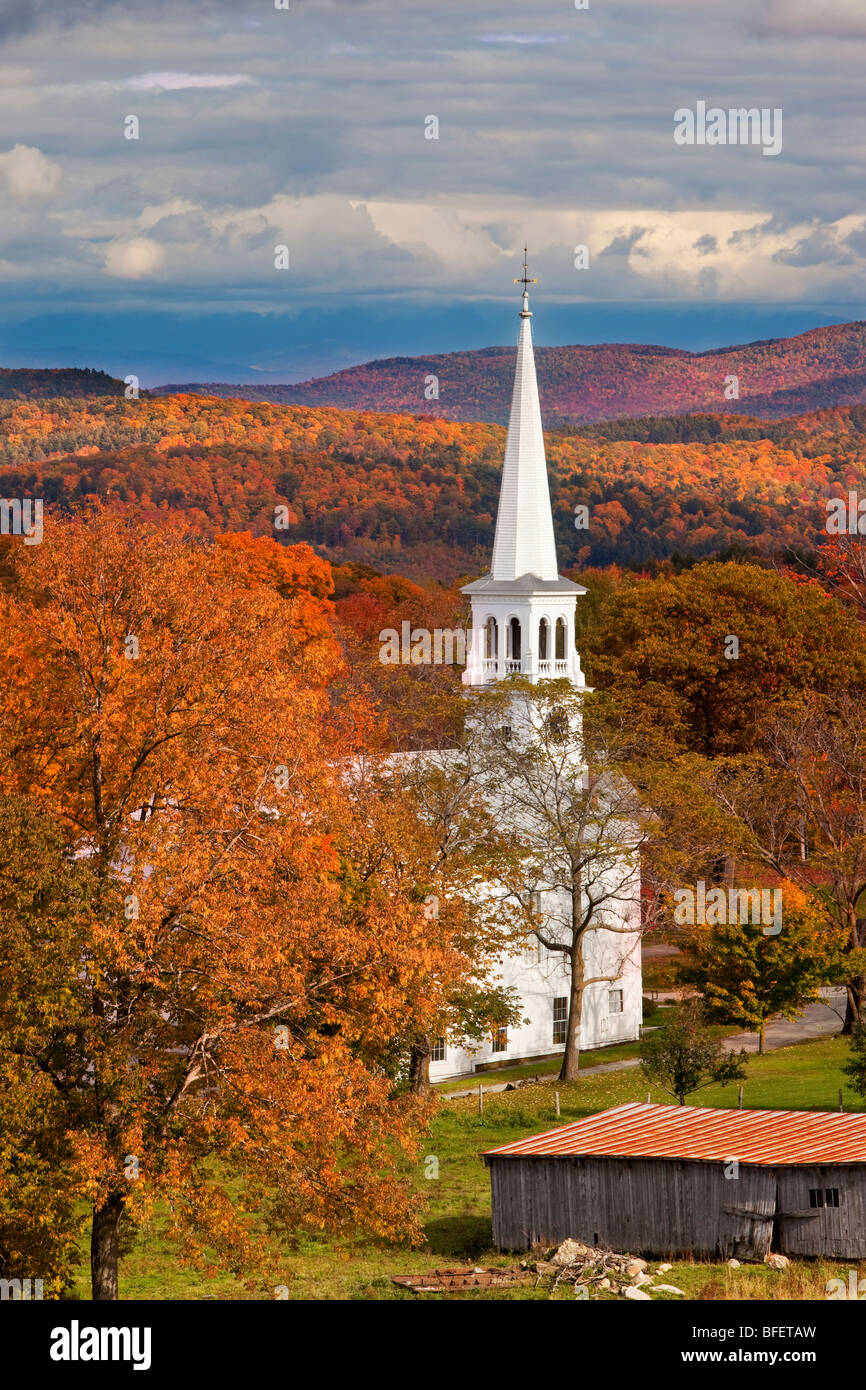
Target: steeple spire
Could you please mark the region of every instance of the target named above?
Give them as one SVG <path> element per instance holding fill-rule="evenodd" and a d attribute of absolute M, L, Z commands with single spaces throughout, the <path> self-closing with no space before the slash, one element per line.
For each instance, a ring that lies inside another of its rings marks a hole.
<path fill-rule="evenodd" d="M 567 678 L 580 688 L 586 688 L 574 639 L 576 599 L 587 590 L 558 573 L 545 455 L 531 334 L 527 287 L 536 281 L 528 276 L 528 254 L 524 249 L 523 276 L 514 282 L 523 286 L 523 302 L 514 385 L 497 518 L 491 572 L 461 589 L 471 600 L 473 629 L 469 664 L 462 680 L 469 687 L 520 674 L 533 682 L 549 678 Z"/>
<path fill-rule="evenodd" d="M 523 266 L 524 274 L 522 278 L 514 278 L 514 284 L 524 284 L 523 297 L 523 305 L 521 313 L 521 318 L 531 316 L 528 306 L 528 285 L 537 283 L 537 278 L 528 278 L 528 259 L 527 257 L 528 249 L 525 244 L 524 251 L 524 259 Z"/>
<path fill-rule="evenodd" d="M 544 580 L 556 580 L 558 573 L 530 320 L 532 316 L 528 306 L 528 286 L 537 282 L 528 276 L 528 256 L 524 248 L 524 275 L 513 283 L 523 285 L 521 320 L 514 385 L 495 533 L 491 573 L 496 580 L 514 580 L 527 573 Z"/>

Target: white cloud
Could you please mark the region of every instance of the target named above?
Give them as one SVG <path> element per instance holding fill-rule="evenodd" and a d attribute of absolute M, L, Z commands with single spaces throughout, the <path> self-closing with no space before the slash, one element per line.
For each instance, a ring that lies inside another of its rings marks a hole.
<path fill-rule="evenodd" d="M 48 197 L 55 191 L 60 179 L 60 167 L 44 155 L 38 148 L 17 143 L 12 149 L 0 155 L 0 174 L 5 180 L 9 193 L 16 202 L 23 203 Z"/>
<path fill-rule="evenodd" d="M 830 37 L 866 37 L 866 13 L 861 0 L 768 0 L 765 11 L 757 13 L 758 27 L 771 32 L 780 32 L 795 35 L 822 35 Z"/>
<path fill-rule="evenodd" d="M 150 72 L 128 79 L 125 85 L 130 89 L 144 91 L 177 91 L 191 89 L 217 89 L 253 85 L 253 81 L 250 77 L 240 74 L 193 74 L 182 72 L 164 71 L 162 72 Z"/>
<path fill-rule="evenodd" d="M 163 265 L 163 252 L 161 246 L 151 238 L 143 237 L 136 237 L 129 240 L 112 242 L 104 251 L 106 273 L 114 277 L 135 280 L 146 278 L 153 275 Z"/>
<path fill-rule="evenodd" d="M 569 36 L 565 34 L 550 34 L 504 33 L 490 33 L 479 36 L 482 43 L 501 45 L 533 45 L 559 43 L 566 41 Z"/>

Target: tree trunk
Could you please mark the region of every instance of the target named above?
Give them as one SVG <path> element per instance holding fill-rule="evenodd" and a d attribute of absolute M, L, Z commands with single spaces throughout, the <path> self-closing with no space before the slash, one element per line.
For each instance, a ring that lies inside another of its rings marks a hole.
<path fill-rule="evenodd" d="M 124 1201 L 123 1197 L 115 1195 L 102 1207 L 93 1211 L 91 1240 L 91 1263 L 92 1295 L 93 1301 L 113 1301 L 118 1299 L 118 1269 L 119 1227 Z"/>
<path fill-rule="evenodd" d="M 576 1081 L 579 1076 L 581 1037 L 583 982 L 582 933 L 575 943 L 570 954 L 571 972 L 568 1015 L 565 1048 L 559 1077 L 560 1081 Z"/>
<path fill-rule="evenodd" d="M 855 1025 L 863 1015 L 866 990 L 866 976 L 858 975 L 849 980 L 846 985 L 847 994 L 845 1018 L 842 1030 L 842 1035 L 849 1036 L 853 1033 Z"/>
<path fill-rule="evenodd" d="M 432 1040 L 428 1034 L 413 1044 L 410 1057 L 410 1070 L 411 1090 L 413 1094 L 426 1097 L 430 1092 L 430 1061 L 432 1049 Z"/>
<path fill-rule="evenodd" d="M 842 1030 L 842 1035 L 849 1036 L 853 1033 L 855 1025 L 863 1017 L 866 1010 L 866 975 L 861 974 L 851 977 L 846 983 L 847 998 L 845 1019 Z M 850 943 L 851 949 L 857 949 L 866 944 L 866 918 L 856 918 L 853 907 L 849 907 Z"/>
<path fill-rule="evenodd" d="M 762 1020 L 758 1031 L 759 1035 L 759 1055 L 763 1055 L 765 1051 L 765 1025 Z"/>

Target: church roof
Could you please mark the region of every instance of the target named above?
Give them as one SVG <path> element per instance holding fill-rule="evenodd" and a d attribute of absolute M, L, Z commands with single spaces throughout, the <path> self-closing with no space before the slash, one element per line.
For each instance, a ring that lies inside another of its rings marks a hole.
<path fill-rule="evenodd" d="M 494 540 L 491 575 L 494 581 L 518 581 L 529 574 L 543 581 L 557 581 L 558 570 L 531 330 L 531 314 L 528 308 L 528 294 L 524 291 L 514 384 Z"/>
<path fill-rule="evenodd" d="M 562 576 L 552 579 L 543 579 L 532 573 L 527 573 L 513 579 L 500 579 L 495 577 L 493 573 L 489 573 L 463 587 L 460 592 L 471 595 L 514 595 L 554 593 L 563 594 L 582 594 L 588 592 L 584 587 Z"/>

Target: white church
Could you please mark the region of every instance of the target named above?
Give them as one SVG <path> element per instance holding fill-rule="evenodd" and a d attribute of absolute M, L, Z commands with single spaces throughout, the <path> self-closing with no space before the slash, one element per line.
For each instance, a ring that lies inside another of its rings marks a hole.
<path fill-rule="evenodd" d="M 575 604 L 585 588 L 559 575 L 533 349 L 526 263 L 524 259 L 523 290 L 516 368 L 490 573 L 464 587 L 472 608 L 472 637 L 464 684 L 471 688 L 519 675 L 531 682 L 567 678 L 579 690 L 587 689 L 575 640 Z M 624 858 L 610 901 L 584 939 L 585 977 L 610 976 L 587 988 L 583 999 L 580 1050 L 639 1039 L 642 1016 L 640 867 Z M 569 997 L 569 968 L 563 952 L 549 951 L 532 937 L 530 946 L 519 955 L 502 955 L 498 982 L 519 992 L 525 1025 L 500 1031 L 472 1053 L 441 1038 L 435 1041 L 429 1070 L 432 1082 L 503 1064 L 552 1057 L 564 1050 Z M 557 918 L 567 918 L 566 894 L 534 893 L 533 910 L 540 913 L 548 939 L 555 939 Z M 516 693 L 512 724 L 528 726 L 519 706 L 521 696 Z"/>

